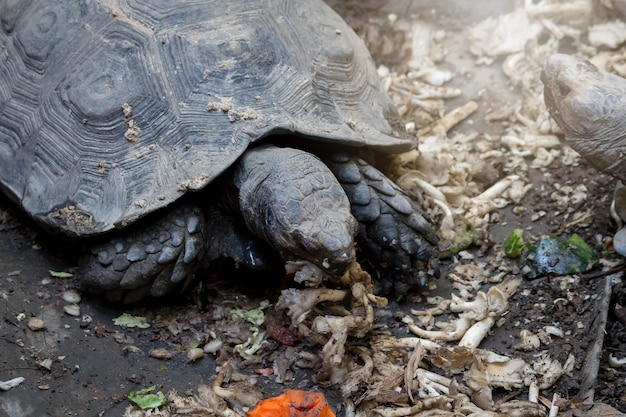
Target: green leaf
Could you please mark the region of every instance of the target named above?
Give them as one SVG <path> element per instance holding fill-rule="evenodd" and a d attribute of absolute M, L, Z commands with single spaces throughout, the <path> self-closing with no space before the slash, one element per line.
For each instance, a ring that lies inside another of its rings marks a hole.
<path fill-rule="evenodd" d="M 128 393 L 128 399 L 139 407 L 144 410 L 157 408 L 164 405 L 165 399 L 164 394 L 160 391 L 155 394 L 152 394 L 151 391 L 156 390 L 156 386 L 151 387 Z"/>
<path fill-rule="evenodd" d="M 66 272 L 49 270 L 49 273 L 52 277 L 57 278 L 65 279 L 73 277 L 73 274 Z"/>
<path fill-rule="evenodd" d="M 114 324 L 122 327 L 126 327 L 130 328 L 134 327 L 141 328 L 147 328 L 151 326 L 147 321 L 145 317 L 139 316 L 133 316 L 127 313 L 125 313 L 120 316 L 113 319 Z"/>
<path fill-rule="evenodd" d="M 523 240 L 523 229 L 514 229 L 510 235 L 505 239 L 504 248 L 505 253 L 507 257 L 512 258 L 516 258 L 520 256 L 522 252 L 527 246 Z"/>
<path fill-rule="evenodd" d="M 265 338 L 265 332 L 261 332 L 258 328 L 251 328 L 253 333 L 244 343 L 236 345 L 234 348 L 235 352 L 240 354 L 244 358 L 250 355 L 253 355 L 266 343 Z"/>
<path fill-rule="evenodd" d="M 553 237 L 547 238 L 540 241 L 536 248 L 530 250 L 524 266 L 523 271 L 530 279 L 535 278 L 546 274 L 563 275 L 584 272 L 590 270 L 598 260 L 599 258 L 593 249 L 578 235 L 574 234 L 567 241 L 560 241 Z"/>
<path fill-rule="evenodd" d="M 468 248 L 480 237 L 481 233 L 474 230 L 469 222 L 464 219 L 455 219 L 453 231 L 454 233 L 454 237 L 445 250 L 440 251 L 440 259 L 444 259 L 449 258 L 458 253 Z"/>
<path fill-rule="evenodd" d="M 263 300 L 258 308 L 249 310 L 238 309 L 234 309 L 230 312 L 233 318 L 241 318 L 247 321 L 256 326 L 261 326 L 264 322 L 264 314 L 262 310 L 266 308 L 269 304 L 268 300 Z"/>

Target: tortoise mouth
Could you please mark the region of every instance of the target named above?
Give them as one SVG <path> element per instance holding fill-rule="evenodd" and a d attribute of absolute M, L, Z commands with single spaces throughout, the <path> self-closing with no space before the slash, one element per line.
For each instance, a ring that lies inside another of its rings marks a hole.
<path fill-rule="evenodd" d="M 334 276 L 341 276 L 345 274 L 356 259 L 356 254 L 354 248 L 351 248 L 351 250 L 332 254 L 321 262 L 321 266 L 327 271 Z"/>
<path fill-rule="evenodd" d="M 552 86 L 550 85 L 552 76 L 547 73 L 546 69 L 544 69 L 541 74 L 541 79 L 544 85 L 543 93 L 544 97 L 544 101 L 547 109 L 552 118 L 556 121 L 559 126 L 562 130 L 564 127 L 559 108 L 556 102 L 553 92 Z"/>
<path fill-rule="evenodd" d="M 580 61 L 573 57 L 567 55 L 557 54 L 550 57 L 541 73 L 541 80 L 544 85 L 544 101 L 549 112 L 566 136 L 580 134 L 586 131 L 589 124 L 593 122 L 598 115 L 596 87 L 597 82 L 602 81 L 599 71 L 589 61 Z"/>
<path fill-rule="evenodd" d="M 562 121 L 557 103 L 555 97 L 555 85 L 559 77 L 559 73 L 558 68 L 562 65 L 561 61 L 561 57 L 557 55 L 558 56 L 551 56 L 546 63 L 546 64 L 541 72 L 540 78 L 544 86 L 543 93 L 546 106 L 551 116 L 556 120 L 558 125 L 562 128 Z"/>

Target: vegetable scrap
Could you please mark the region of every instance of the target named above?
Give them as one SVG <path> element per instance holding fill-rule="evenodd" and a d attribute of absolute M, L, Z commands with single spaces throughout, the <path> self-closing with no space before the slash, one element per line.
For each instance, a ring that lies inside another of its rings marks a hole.
<path fill-rule="evenodd" d="M 57 271 L 49 270 L 50 277 L 62 279 L 72 278 L 74 274 L 70 273 L 61 271 Z"/>
<path fill-rule="evenodd" d="M 247 417 L 335 417 L 335 414 L 331 411 L 323 394 L 318 392 L 295 390 L 287 390 L 282 395 L 261 401 L 253 410 L 247 413 Z"/>
<path fill-rule="evenodd" d="M 540 240 L 536 246 L 529 243 L 524 243 L 521 229 L 516 229 L 505 239 L 505 252 L 507 256 L 513 258 L 522 257 L 524 261 L 522 271 L 527 278 L 534 279 L 548 274 L 559 275 L 565 275 L 589 271 L 600 259 L 593 249 L 577 234 L 573 234 L 569 239 L 562 241 L 554 237 L 550 237 Z"/>
<path fill-rule="evenodd" d="M 158 408 L 164 405 L 165 399 L 164 395 L 160 390 L 156 393 L 151 393 L 156 389 L 156 385 L 151 387 L 135 391 L 128 393 L 128 400 L 135 404 L 143 410 L 152 409 Z"/>
<path fill-rule="evenodd" d="M 244 358 L 248 356 L 253 355 L 266 343 L 265 332 L 261 331 L 259 327 L 265 322 L 265 316 L 262 310 L 269 306 L 269 302 L 265 300 L 260 303 L 259 307 L 251 310 L 235 309 L 230 312 L 233 319 L 242 319 L 252 324 L 250 327 L 251 335 L 246 341 L 235 346 L 234 351 L 238 353 Z"/>
<path fill-rule="evenodd" d="M 149 328 L 150 326 L 145 317 L 139 316 L 135 316 L 125 313 L 118 317 L 113 319 L 114 324 L 121 327 L 125 327 L 130 328 L 135 327 L 144 329 L 145 328 Z"/>

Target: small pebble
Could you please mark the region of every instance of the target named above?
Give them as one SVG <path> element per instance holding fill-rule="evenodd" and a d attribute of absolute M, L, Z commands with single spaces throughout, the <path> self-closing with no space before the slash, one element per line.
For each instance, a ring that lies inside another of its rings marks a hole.
<path fill-rule="evenodd" d="M 150 351 L 150 355 L 152 358 L 164 360 L 168 360 L 172 358 L 172 353 L 166 349 L 162 348 L 157 348 L 159 349 L 154 349 Z"/>
<path fill-rule="evenodd" d="M 39 362 L 37 362 L 37 366 L 38 365 L 45 369 L 50 370 L 51 370 L 53 362 L 52 359 L 48 358 L 45 359 Z"/>
<path fill-rule="evenodd" d="M 209 342 L 204 346 L 203 351 L 206 353 L 214 354 L 218 352 L 222 347 L 223 343 L 221 340 L 216 339 L 210 342 Z"/>
<path fill-rule="evenodd" d="M 50 299 L 51 297 L 50 293 L 46 291 L 38 291 L 36 294 L 39 299 L 46 300 Z"/>
<path fill-rule="evenodd" d="M 64 291 L 62 295 L 62 299 L 68 303 L 72 304 L 76 304 L 80 303 L 81 299 L 81 297 L 76 291 L 72 290 L 66 290 L 68 291 Z"/>
<path fill-rule="evenodd" d="M 0 381 L 0 391 L 6 391 L 12 388 L 17 386 L 26 380 L 25 379 L 24 377 L 17 377 L 7 381 Z"/>
<path fill-rule="evenodd" d="M 89 328 L 91 325 L 93 321 L 92 317 L 89 315 L 84 315 L 81 317 L 80 326 L 82 328 Z"/>
<path fill-rule="evenodd" d="M 613 368 L 620 368 L 626 365 L 626 357 L 619 358 L 615 356 L 611 353 L 610 355 L 609 353 L 608 361 L 609 365 Z"/>
<path fill-rule="evenodd" d="M 137 354 L 144 354 L 144 353 L 139 347 L 132 345 L 126 345 L 122 350 L 125 352 Z"/>
<path fill-rule="evenodd" d="M 28 328 L 33 331 L 40 331 L 46 328 L 46 326 L 45 322 L 41 319 L 34 317 L 30 319 L 29 320 L 27 324 Z"/>
<path fill-rule="evenodd" d="M 195 361 L 203 357 L 204 355 L 203 349 L 199 348 L 194 348 L 189 350 L 187 356 L 188 356 L 188 360 L 191 362 Z"/>
<path fill-rule="evenodd" d="M 69 315 L 71 316 L 78 317 L 80 316 L 80 308 L 79 306 L 74 304 L 70 304 L 63 307 L 64 312 Z"/>
<path fill-rule="evenodd" d="M 545 326 L 544 328 L 545 332 L 551 335 L 561 337 L 561 338 L 564 337 L 564 331 L 559 328 L 555 326 Z"/>

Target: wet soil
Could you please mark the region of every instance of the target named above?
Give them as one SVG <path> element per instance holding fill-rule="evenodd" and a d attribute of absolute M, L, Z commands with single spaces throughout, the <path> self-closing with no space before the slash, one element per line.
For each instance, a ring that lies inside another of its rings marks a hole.
<path fill-rule="evenodd" d="M 195 342 L 201 341 L 219 321 L 222 307 L 256 304 L 263 299 L 276 300 L 280 286 L 251 291 L 248 285 L 233 286 L 229 276 L 210 277 L 206 293 L 215 306 L 201 305 L 189 298 L 168 299 L 127 307 L 109 304 L 100 298 L 84 294 L 80 304 L 80 317 L 70 316 L 62 310 L 68 303 L 61 298 L 65 291 L 76 287 L 75 277 L 67 279 L 53 278 L 49 271 L 73 271 L 76 265 L 75 255 L 81 247 L 45 235 L 10 202 L 0 196 L 0 382 L 24 376 L 24 383 L 6 392 L 0 392 L 0 416 L 121 416 L 128 405 L 128 392 L 154 385 L 165 392 L 174 389 L 183 394 L 192 394 L 201 381 L 210 382 L 216 374 L 216 358 L 209 355 L 192 362 L 185 351 Z M 574 371 L 569 375 L 563 375 L 555 386 L 540 394 L 551 399 L 554 392 L 571 401 L 571 409 L 595 387 L 595 401 L 610 404 L 626 414 L 626 368 L 609 367 L 608 354 L 621 358 L 626 356 L 626 314 L 618 306 L 626 306 L 626 291 L 619 275 L 609 276 L 593 270 L 570 282 L 554 277 L 526 280 L 511 301 L 507 320 L 480 346 L 505 354 L 525 355 L 531 362 L 533 353 L 516 352 L 520 330 L 526 328 L 535 332 L 547 326 L 558 325 L 566 335 L 542 347 L 563 364 L 571 354 L 575 357 Z M 607 214 L 616 181 L 581 162 L 579 166 L 565 166 L 555 162 L 545 169 L 533 169 L 530 173 L 534 186 L 523 201 L 524 210 L 501 209 L 482 244 L 470 249 L 473 259 L 460 262 L 490 262 L 494 256 L 501 256 L 503 239 L 515 228 L 524 228 L 530 241 L 545 235 L 570 235 L 576 232 L 599 253 L 606 252 L 605 237 L 611 236 L 615 228 Z M 512 1 L 488 1 L 478 10 L 464 8 L 471 2 L 431 1 L 416 2 L 344 1 L 330 2 L 358 32 L 368 21 L 391 13 L 424 15 L 453 35 L 468 24 L 512 9 Z M 517 94 L 492 67 L 481 67 L 481 71 L 473 71 L 471 78 L 458 77 L 452 82 L 464 90 L 457 103 L 480 97 L 480 108 L 472 117 L 471 130 L 500 134 L 503 126 L 483 120 L 486 109 L 506 104 Z M 299 370 L 287 384 L 278 384 L 271 378 L 260 379 L 265 396 L 277 395 L 286 387 L 324 390 L 332 407 L 339 411 L 341 399 L 333 389 L 315 384 L 310 373 Z M 551 196 L 562 184 L 587 185 L 589 198 L 577 206 L 562 207 Z M 393 303 L 378 313 L 378 321 L 399 335 L 406 331 L 399 318 L 415 305 L 406 303 Z M 154 325 L 148 329 L 122 328 L 113 324 L 113 319 L 126 312 L 143 316 Z M 459 45 L 451 54 L 449 66 L 473 65 L 473 58 Z M 597 342 L 603 342 L 597 381 L 587 374 L 589 364 L 596 361 L 592 352 Z M 403 61 L 398 57 L 377 52 L 373 45 L 374 59 L 391 67 Z M 175 354 L 168 361 L 151 358 L 150 350 L 164 347 Z M 39 317 L 47 324 L 44 331 L 31 331 L 27 324 L 30 317 Z M 588 222 L 570 224 L 570 214 L 575 211 L 590 212 Z M 607 285 L 611 293 L 606 326 L 597 322 L 605 307 Z M 525 392 L 498 392 L 499 397 L 525 398 Z M 269 363 L 250 364 L 248 370 L 269 367 Z M 516 261 L 510 260 L 511 271 L 520 273 Z M 538 220 L 531 219 L 539 210 L 548 213 Z M 272 341 L 275 352 L 287 349 Z M 440 291 L 447 291 L 444 277 L 439 284 Z M 470 128 L 466 122 L 456 129 Z M 453 262 L 444 261 L 444 270 Z"/>

